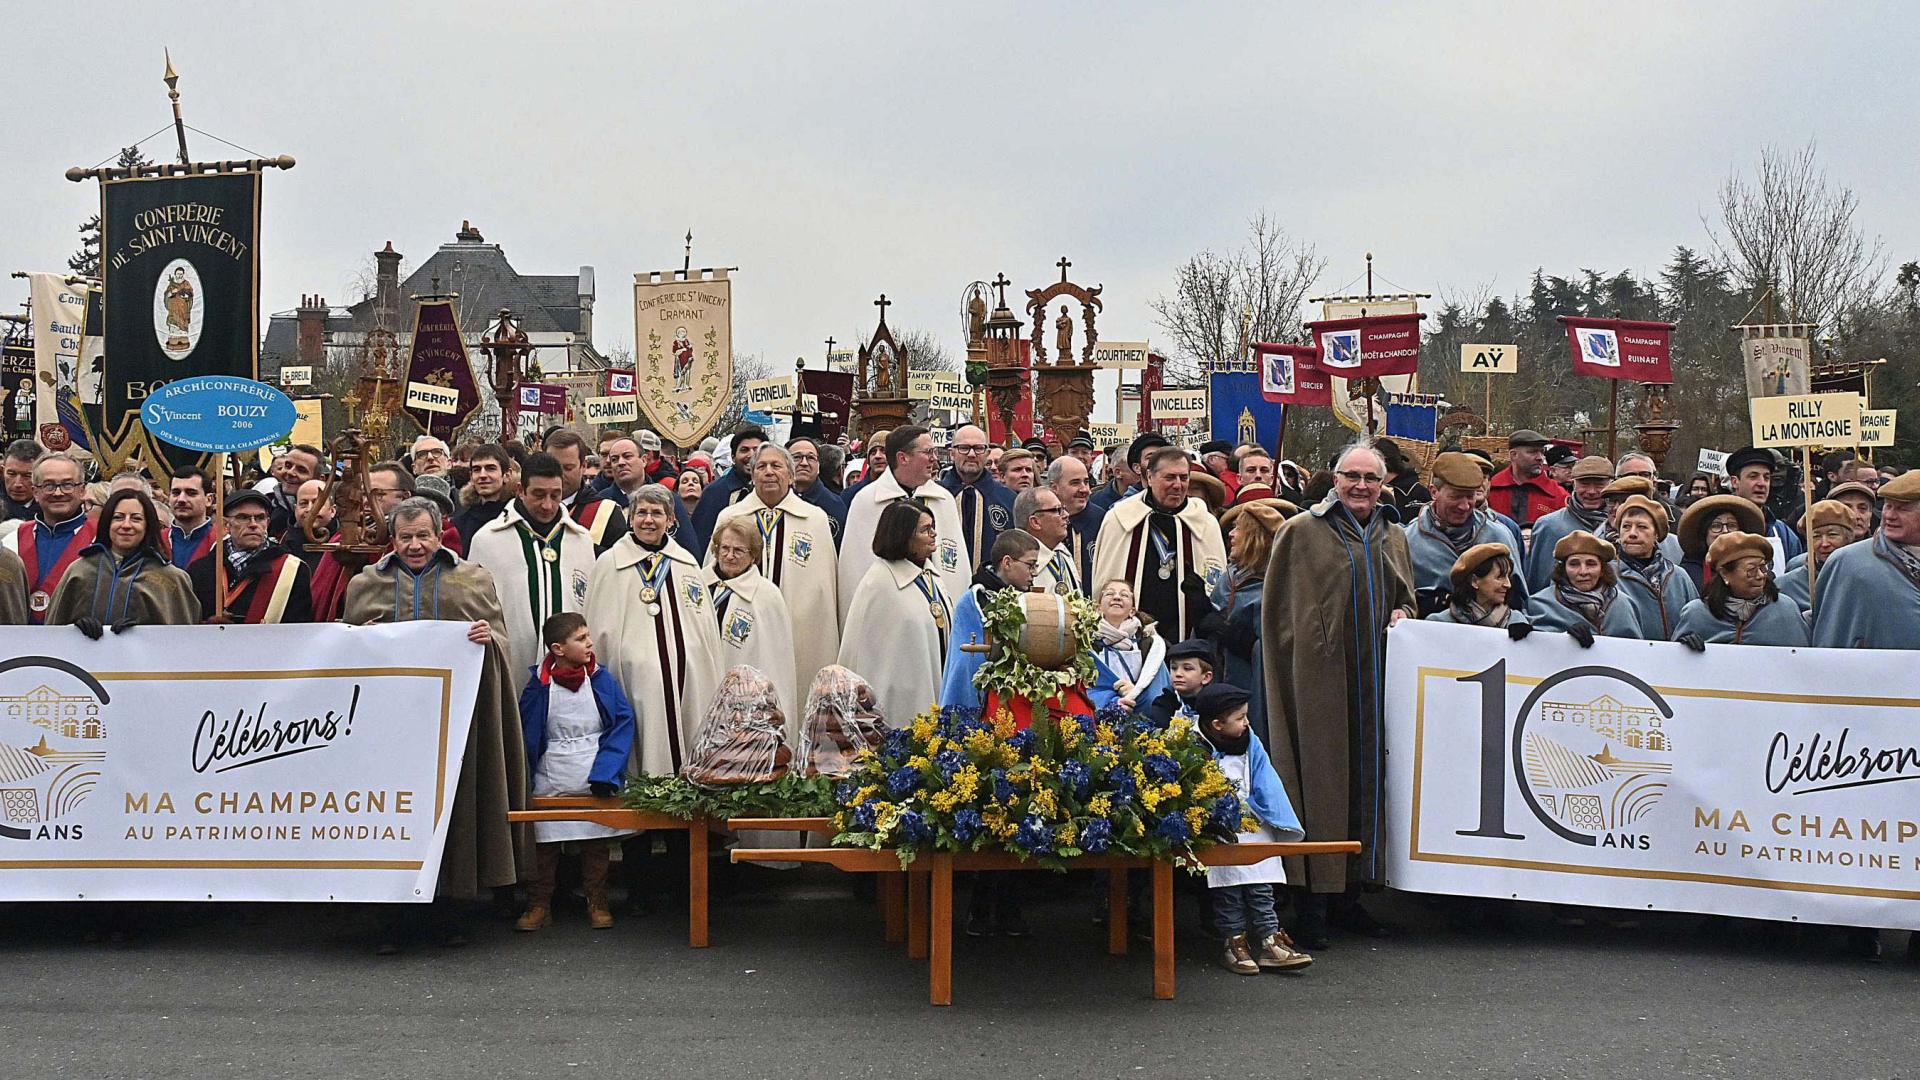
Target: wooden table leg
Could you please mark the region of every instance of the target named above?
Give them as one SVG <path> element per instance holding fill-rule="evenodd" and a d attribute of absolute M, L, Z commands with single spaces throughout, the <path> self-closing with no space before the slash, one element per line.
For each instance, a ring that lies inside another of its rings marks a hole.
<path fill-rule="evenodd" d="M 939 1006 L 951 1005 L 952 1000 L 953 890 L 953 873 L 951 856 L 934 855 L 930 875 L 931 938 L 930 947 L 930 1003 Z"/>
<path fill-rule="evenodd" d="M 1174 907 L 1172 863 L 1164 859 L 1155 859 L 1152 866 L 1154 961 L 1154 996 L 1156 1000 L 1172 1000 L 1175 994 L 1174 945 Z"/>
<path fill-rule="evenodd" d="M 1114 869 L 1109 871 L 1108 900 L 1108 948 L 1110 955 L 1120 956 L 1127 954 L 1129 933 L 1128 918 L 1128 869 Z"/>
<path fill-rule="evenodd" d="M 878 875 L 878 895 L 885 928 L 885 940 L 889 943 L 901 943 L 906 939 L 905 909 L 906 875 L 901 872 L 883 872 Z"/>
<path fill-rule="evenodd" d="M 907 883 L 907 951 L 909 959 L 924 959 L 928 958 L 929 938 L 929 905 L 930 873 L 909 872 L 905 875 Z"/>
<path fill-rule="evenodd" d="M 689 941 L 691 948 L 709 947 L 709 834 L 707 821 L 703 818 L 696 818 L 689 825 Z"/>

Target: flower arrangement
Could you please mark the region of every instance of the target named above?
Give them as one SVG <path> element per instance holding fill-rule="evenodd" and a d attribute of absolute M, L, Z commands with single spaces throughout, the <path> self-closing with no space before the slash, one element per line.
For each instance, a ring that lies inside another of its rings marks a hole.
<path fill-rule="evenodd" d="M 1036 706 L 1069 687 L 1090 685 L 1096 678 L 1093 650 L 1099 616 L 1094 603 L 1076 592 L 1064 596 L 1074 648 L 1074 661 L 1059 670 L 1044 669 L 1010 644 L 1018 642 L 1026 625 L 1025 592 L 1005 588 L 985 593 L 981 603 L 982 622 L 993 648 L 973 681 L 979 690 L 1030 699 Z"/>
<path fill-rule="evenodd" d="M 892 730 L 880 750 L 863 752 L 853 775 L 835 785 L 837 844 L 897 851 L 904 867 L 924 851 L 956 852 L 1002 850 L 1055 867 L 1078 855 L 1109 853 L 1164 859 L 1198 871 L 1195 849 L 1253 827 L 1236 793 L 1187 719 L 1177 718 L 1165 727 L 1119 708 L 1038 723 L 1056 728 L 1052 739 L 1033 728 L 1016 730 L 1011 712 L 1003 706 L 990 718 L 959 709 L 921 714 L 908 728 Z"/>

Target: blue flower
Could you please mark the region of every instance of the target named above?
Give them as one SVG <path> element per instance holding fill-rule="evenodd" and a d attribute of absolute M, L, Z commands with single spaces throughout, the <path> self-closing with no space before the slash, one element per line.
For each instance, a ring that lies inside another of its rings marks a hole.
<path fill-rule="evenodd" d="M 1142 764 L 1147 775 L 1156 783 L 1171 783 L 1178 779 L 1180 770 L 1178 764 L 1170 757 L 1164 754 L 1155 753 L 1145 757 Z"/>
<path fill-rule="evenodd" d="M 1129 771 L 1123 767 L 1117 766 L 1108 772 L 1106 779 L 1108 790 L 1121 799 L 1130 800 L 1136 797 L 1138 793 L 1137 786 Z"/>
<path fill-rule="evenodd" d="M 918 770 L 904 766 L 891 771 L 887 777 L 888 791 L 893 798 L 898 799 L 917 789 L 922 781 Z"/>
<path fill-rule="evenodd" d="M 934 831 L 918 811 L 905 811 L 898 817 L 898 824 L 903 840 L 912 844 L 924 843 L 933 839 Z"/>
<path fill-rule="evenodd" d="M 952 836 L 958 841 L 963 843 L 971 841 L 985 827 L 981 816 L 974 808 L 966 807 L 955 813 L 951 828 Z"/>
<path fill-rule="evenodd" d="M 884 750 L 886 755 L 897 758 L 907 756 L 912 752 L 912 741 L 911 732 L 904 728 L 894 728 L 888 730 L 885 737 Z"/>
<path fill-rule="evenodd" d="M 1216 799 L 1210 817 L 1210 823 L 1217 828 L 1229 833 L 1238 833 L 1240 829 L 1240 821 L 1242 814 L 1242 803 L 1237 793 L 1229 792 Z"/>
<path fill-rule="evenodd" d="M 1061 766 L 1059 774 L 1061 781 L 1070 787 L 1078 798 L 1084 799 L 1089 795 L 1091 788 L 1091 775 L 1086 763 L 1076 759 L 1070 759 Z"/>
<path fill-rule="evenodd" d="M 972 732 L 987 727 L 978 708 L 964 705 L 952 705 L 943 709 L 940 716 L 940 723 L 943 731 L 951 737 L 959 739 Z"/>
<path fill-rule="evenodd" d="M 1127 709 L 1115 703 L 1098 710 L 1096 717 L 1097 723 L 1105 723 L 1117 731 L 1126 725 L 1133 714 Z"/>
<path fill-rule="evenodd" d="M 1170 813 L 1160 818 L 1153 829 L 1155 835 L 1176 845 L 1184 845 L 1191 840 L 1192 832 L 1183 815 Z"/>
<path fill-rule="evenodd" d="M 1098 818 L 1085 823 L 1080 832 L 1080 846 L 1085 852 L 1097 854 L 1106 851 L 1111 844 L 1112 824 L 1109 819 Z"/>
<path fill-rule="evenodd" d="M 1009 803 L 1014 798 L 1014 789 L 1004 769 L 994 769 L 991 774 L 994 787 L 995 799 L 1002 803 Z"/>
<path fill-rule="evenodd" d="M 1068 718 L 1080 729 L 1081 735 L 1089 740 L 1095 736 L 1097 723 L 1093 716 L 1081 714 L 1075 714 Z"/>
<path fill-rule="evenodd" d="M 850 802 L 857 790 L 856 785 L 850 781 L 841 781 L 834 786 L 834 796 L 837 804 L 844 805 Z"/>
<path fill-rule="evenodd" d="M 966 754 L 962 751 L 953 749 L 939 751 L 933 761 L 944 779 L 951 779 L 967 762 Z"/>
<path fill-rule="evenodd" d="M 1023 819 L 1016 832 L 1012 842 L 1031 853 L 1043 853 L 1051 850 L 1053 835 L 1052 831 L 1044 820 L 1035 815 L 1030 815 Z"/>
<path fill-rule="evenodd" d="M 1008 740 L 1011 747 L 1024 759 L 1031 756 L 1035 739 L 1035 733 L 1033 728 L 1029 727 L 1018 731 Z"/>
<path fill-rule="evenodd" d="M 870 801 L 854 809 L 853 822 L 856 830 L 865 831 L 872 831 L 876 825 L 876 804 Z"/>

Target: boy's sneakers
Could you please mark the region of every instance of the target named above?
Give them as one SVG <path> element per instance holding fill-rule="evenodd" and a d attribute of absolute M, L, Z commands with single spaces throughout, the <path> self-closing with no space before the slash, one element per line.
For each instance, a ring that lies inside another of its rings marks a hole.
<path fill-rule="evenodd" d="M 1240 934 L 1226 939 L 1220 961 L 1221 966 L 1236 974 L 1245 975 L 1259 975 L 1261 968 L 1254 958 L 1245 934 Z"/>
<path fill-rule="evenodd" d="M 1276 930 L 1273 934 L 1262 939 L 1254 951 L 1256 965 L 1262 969 L 1284 971 L 1300 971 L 1314 962 L 1312 956 L 1296 948 L 1284 930 Z"/>

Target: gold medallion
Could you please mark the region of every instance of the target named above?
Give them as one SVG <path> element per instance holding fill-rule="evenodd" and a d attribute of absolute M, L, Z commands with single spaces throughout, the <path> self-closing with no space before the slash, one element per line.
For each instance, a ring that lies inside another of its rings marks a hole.
<path fill-rule="evenodd" d="M 559 561 L 559 553 L 554 547 L 542 547 L 542 558 L 550 563 Z"/>
<path fill-rule="evenodd" d="M 50 595 L 43 591 L 34 591 L 30 598 L 30 607 L 34 612 L 43 613 L 50 608 Z"/>
<path fill-rule="evenodd" d="M 657 614 L 658 610 L 656 603 L 658 599 L 658 591 L 653 587 L 648 585 L 642 587 L 639 593 L 640 600 L 645 604 L 650 605 L 649 609 L 650 613 Z"/>

